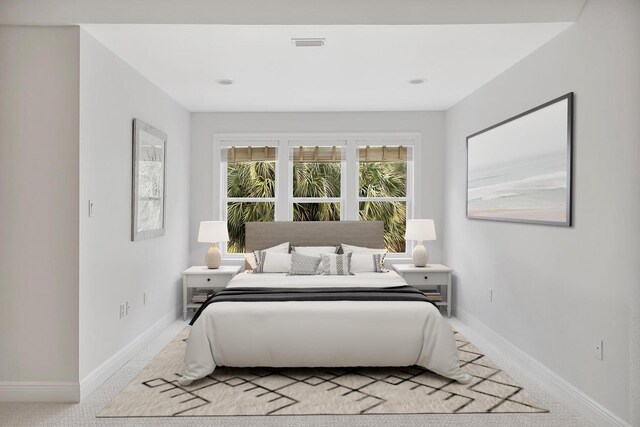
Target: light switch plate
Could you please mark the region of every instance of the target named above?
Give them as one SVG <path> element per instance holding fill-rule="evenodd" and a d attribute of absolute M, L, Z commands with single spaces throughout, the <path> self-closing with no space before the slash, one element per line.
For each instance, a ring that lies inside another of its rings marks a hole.
<path fill-rule="evenodd" d="M 603 340 L 598 340 L 595 347 L 595 355 L 598 360 L 603 360 L 603 354 L 604 356 L 603 347 Z"/>
<path fill-rule="evenodd" d="M 88 216 L 90 217 L 94 217 L 95 215 L 95 203 L 93 200 L 89 200 L 88 203 Z"/>

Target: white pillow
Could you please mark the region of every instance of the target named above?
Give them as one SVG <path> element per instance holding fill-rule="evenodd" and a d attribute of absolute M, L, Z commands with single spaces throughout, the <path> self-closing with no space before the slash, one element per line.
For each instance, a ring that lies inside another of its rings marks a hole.
<path fill-rule="evenodd" d="M 291 254 L 269 251 L 256 251 L 254 252 L 257 262 L 257 267 L 252 271 L 255 273 L 288 273 L 291 269 Z"/>
<path fill-rule="evenodd" d="M 384 259 L 387 253 L 386 249 L 379 249 L 363 247 L 345 244 L 340 244 L 344 253 L 352 251 L 353 255 L 351 262 L 351 273 L 366 272 L 386 272 L 384 265 Z M 372 260 L 374 256 L 379 263 L 376 267 L 372 264 Z"/>
<path fill-rule="evenodd" d="M 351 260 L 351 267 L 350 269 L 351 273 L 376 272 L 384 272 L 388 271 L 383 267 L 385 253 L 353 253 Z"/>
<path fill-rule="evenodd" d="M 335 254 L 340 246 L 292 246 L 292 252 L 296 252 L 300 254 L 310 256 L 319 257 L 321 253 Z"/>
<path fill-rule="evenodd" d="M 386 253 L 386 249 L 383 248 L 381 249 L 362 247 L 345 244 L 341 244 L 342 250 L 343 248 L 343 253 L 349 252 L 353 252 L 354 254 L 365 253 Z"/>
<path fill-rule="evenodd" d="M 273 247 L 262 250 L 265 251 L 283 253 L 289 253 L 289 241 L 284 243 L 280 244 Z M 257 263 L 256 256 L 254 252 L 258 252 L 256 251 L 250 253 L 244 253 L 245 260 L 249 265 L 251 270 L 253 270 L 257 267 Z"/>
<path fill-rule="evenodd" d="M 289 253 L 290 242 L 285 242 L 272 247 L 265 249 L 262 250 L 264 251 L 272 252 L 285 253 Z"/>

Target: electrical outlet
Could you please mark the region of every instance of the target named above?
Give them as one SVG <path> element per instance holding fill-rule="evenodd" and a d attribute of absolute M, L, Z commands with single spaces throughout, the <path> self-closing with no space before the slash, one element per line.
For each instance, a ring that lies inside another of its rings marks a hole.
<path fill-rule="evenodd" d="M 489 301 L 492 302 L 493 300 L 493 289 L 489 289 Z"/>
<path fill-rule="evenodd" d="M 144 291 L 143 296 L 143 305 L 146 305 L 148 301 L 149 293 L 149 291 Z"/>
<path fill-rule="evenodd" d="M 120 304 L 120 319 L 121 319 L 126 315 L 125 312 L 125 304 L 123 303 L 124 304 Z"/>
<path fill-rule="evenodd" d="M 596 344 L 595 349 L 595 355 L 598 360 L 603 360 L 603 354 L 604 356 L 603 349 L 603 340 L 599 340 Z"/>

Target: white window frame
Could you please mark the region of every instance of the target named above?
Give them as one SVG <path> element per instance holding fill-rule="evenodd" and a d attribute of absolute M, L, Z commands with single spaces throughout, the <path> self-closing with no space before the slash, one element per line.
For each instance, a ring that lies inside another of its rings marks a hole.
<path fill-rule="evenodd" d="M 386 132 L 381 133 L 222 133 L 213 135 L 213 179 L 212 186 L 213 192 L 214 212 L 220 220 L 226 220 L 226 207 L 228 201 L 264 202 L 275 202 L 275 221 L 291 221 L 293 214 L 293 203 L 316 202 L 340 202 L 341 220 L 359 220 L 359 203 L 369 201 L 406 201 L 406 219 L 416 218 L 414 184 L 421 181 L 420 168 L 415 168 L 414 164 L 421 159 L 421 134 L 417 132 Z M 276 179 L 275 198 L 230 198 L 226 197 L 227 175 L 226 159 L 222 155 L 222 149 L 233 146 L 276 147 Z M 360 198 L 359 193 L 359 163 L 358 150 L 360 146 L 400 146 L 411 147 L 412 157 L 407 160 L 407 188 L 406 197 L 378 198 Z M 293 162 L 291 158 L 292 148 L 303 146 L 339 146 L 343 147 L 341 166 L 341 194 L 339 198 L 293 198 Z M 405 253 L 388 253 L 387 258 L 408 258 L 413 248 L 413 241 L 406 244 Z M 226 243 L 220 246 L 224 257 L 235 259 L 242 258 L 243 254 L 226 253 Z"/>
<path fill-rule="evenodd" d="M 359 216 L 359 203 L 364 202 L 405 202 L 406 206 L 406 220 L 414 219 L 414 202 L 413 198 L 414 192 L 415 171 L 414 164 L 418 145 L 412 140 L 396 140 L 391 143 L 387 140 L 369 140 L 364 143 L 359 139 L 356 148 L 356 161 L 358 166 L 356 169 L 356 187 L 357 201 L 356 208 Z M 401 146 L 409 148 L 406 162 L 407 186 L 404 197 L 360 197 L 359 186 L 359 175 L 360 162 L 358 152 L 359 148 L 368 146 L 387 146 L 396 147 Z M 388 253 L 385 257 L 396 258 L 405 258 L 413 251 L 414 245 L 414 241 L 408 241 L 405 245 L 405 252 L 399 253 Z"/>
<path fill-rule="evenodd" d="M 302 140 L 287 140 L 287 150 L 289 154 L 288 169 L 289 174 L 287 178 L 288 184 L 288 212 L 287 221 L 293 221 L 293 205 L 296 203 L 340 203 L 340 220 L 347 220 L 344 211 L 346 203 L 346 193 L 347 195 L 346 180 L 342 178 L 346 176 L 347 168 L 347 164 L 345 155 L 347 150 L 347 140 L 313 140 L 306 139 Z M 340 197 L 323 197 L 319 198 L 303 197 L 293 197 L 293 176 L 294 157 L 295 148 L 300 147 L 316 147 L 330 147 L 335 146 L 341 148 L 341 182 Z"/>

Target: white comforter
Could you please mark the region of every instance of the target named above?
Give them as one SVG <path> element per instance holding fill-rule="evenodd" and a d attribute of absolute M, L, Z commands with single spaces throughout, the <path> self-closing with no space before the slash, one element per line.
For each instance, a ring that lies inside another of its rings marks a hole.
<path fill-rule="evenodd" d="M 399 366 L 419 365 L 441 375 L 465 383 L 472 378 L 461 370 L 451 327 L 434 306 L 423 302 L 381 301 L 289 301 L 285 302 L 222 302 L 209 305 L 191 328 L 185 359 L 186 368 L 180 383 L 185 384 L 208 375 L 218 366 L 248 367 L 253 366 L 294 367 Z M 290 276 L 278 273 L 253 274 L 241 273 L 231 280 L 226 287 L 383 287 L 407 285 L 395 272 L 382 273 L 361 273 L 351 276 Z"/>

